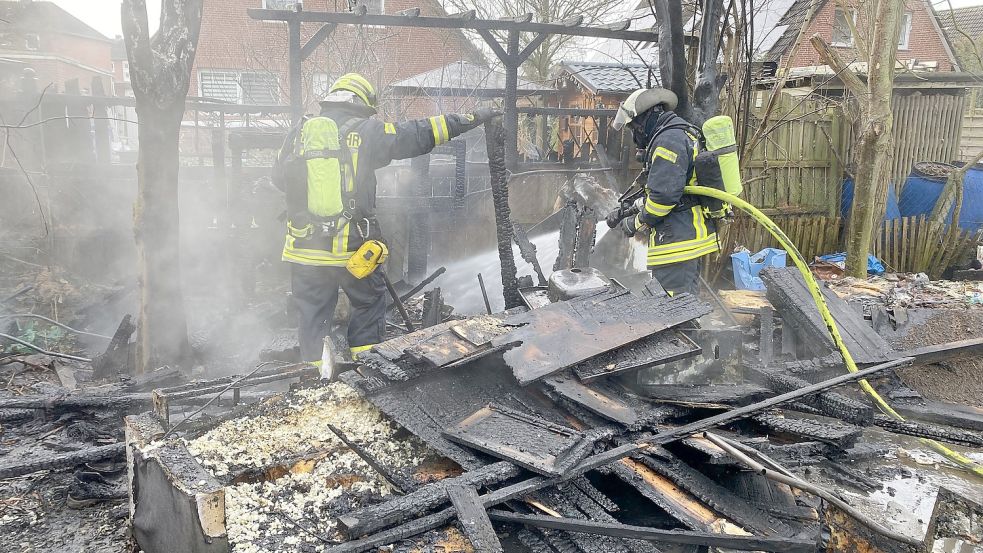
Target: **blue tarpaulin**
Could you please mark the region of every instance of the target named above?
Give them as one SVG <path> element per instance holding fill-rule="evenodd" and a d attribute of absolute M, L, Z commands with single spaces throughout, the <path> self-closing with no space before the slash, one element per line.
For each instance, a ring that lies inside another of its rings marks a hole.
<path fill-rule="evenodd" d="M 944 180 L 933 179 L 915 175 L 911 175 L 907 178 L 898 203 L 902 217 L 928 215 L 936 204 L 944 185 Z M 963 202 L 960 214 L 959 227 L 968 230 L 975 230 L 983 226 L 983 169 L 973 168 L 966 172 L 963 185 L 964 189 Z M 951 222 L 952 210 L 947 217 L 947 222 Z"/>
<path fill-rule="evenodd" d="M 847 178 L 843 184 L 841 198 L 841 215 L 846 219 L 849 215 L 854 193 L 854 184 L 852 178 Z M 902 215 L 899 209 L 899 202 L 893 186 L 889 186 L 885 214 L 885 220 L 899 219 Z"/>
<path fill-rule="evenodd" d="M 867 270 L 868 274 L 879 275 L 885 273 L 885 268 L 881 261 L 872 254 L 868 254 Z M 837 264 L 841 267 L 845 267 L 846 255 L 845 251 L 836 253 L 823 255 L 818 257 L 819 260 L 829 263 Z"/>

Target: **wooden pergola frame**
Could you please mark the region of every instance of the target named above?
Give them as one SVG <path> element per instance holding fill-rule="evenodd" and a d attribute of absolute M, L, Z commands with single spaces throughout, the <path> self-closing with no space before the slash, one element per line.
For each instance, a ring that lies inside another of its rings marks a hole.
<path fill-rule="evenodd" d="M 580 16 L 557 23 L 532 22 L 532 13 L 518 18 L 494 19 L 477 19 L 474 10 L 443 17 L 421 16 L 419 7 L 389 15 L 370 15 L 362 5 L 353 12 L 323 12 L 303 11 L 299 5 L 293 10 L 248 9 L 251 19 L 267 21 L 282 21 L 287 23 L 289 52 L 290 107 L 296 121 L 303 114 L 301 64 L 340 25 L 363 25 L 474 30 L 482 37 L 505 67 L 504 108 L 504 125 L 506 133 L 506 159 L 508 167 L 515 168 L 518 162 L 517 145 L 518 123 L 517 92 L 519 66 L 551 35 L 563 35 L 645 42 L 657 42 L 658 34 L 653 31 L 628 30 L 630 19 L 609 25 L 592 27 L 581 26 L 584 17 Z M 301 27 L 302 23 L 321 23 L 321 28 L 305 43 L 301 45 Z M 520 51 L 520 33 L 531 33 L 535 35 Z M 506 33 L 504 46 L 492 33 L 497 31 Z"/>

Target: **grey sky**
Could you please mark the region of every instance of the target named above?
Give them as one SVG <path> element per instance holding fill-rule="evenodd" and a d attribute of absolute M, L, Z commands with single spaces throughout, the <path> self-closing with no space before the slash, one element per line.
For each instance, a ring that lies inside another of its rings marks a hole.
<path fill-rule="evenodd" d="M 52 0 L 57 4 L 61 6 L 74 15 L 110 38 L 121 34 L 120 19 L 120 0 Z M 147 0 L 149 18 L 151 29 L 155 29 L 159 18 L 159 10 L 160 0 Z M 957 7 L 976 5 L 983 5 L 983 0 L 951 0 L 951 5 Z M 950 5 L 950 0 L 932 0 L 933 5 L 939 10 L 946 9 Z M 257 8 L 260 4 L 260 0 L 256 0 Z"/>

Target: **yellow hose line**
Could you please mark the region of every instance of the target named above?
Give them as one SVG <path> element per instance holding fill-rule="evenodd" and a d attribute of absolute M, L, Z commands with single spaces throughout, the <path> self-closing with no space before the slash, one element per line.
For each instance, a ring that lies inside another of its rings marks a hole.
<path fill-rule="evenodd" d="M 844 343 L 819 287 L 806 262 L 793 243 L 777 225 L 762 212 L 749 203 L 735 196 L 714 188 L 699 186 L 686 186 L 683 193 L 710 197 L 726 202 L 746 212 L 769 231 L 787 252 L 802 275 L 824 322 L 836 346 L 842 355 L 848 371 L 852 373 L 859 372 L 856 364 Z M 983 478 L 983 467 L 967 457 L 933 440 L 920 438 L 922 443 L 954 462 Z M 888 404 L 865 379 L 859 381 L 860 386 L 882 412 L 899 421 L 906 420 Z"/>

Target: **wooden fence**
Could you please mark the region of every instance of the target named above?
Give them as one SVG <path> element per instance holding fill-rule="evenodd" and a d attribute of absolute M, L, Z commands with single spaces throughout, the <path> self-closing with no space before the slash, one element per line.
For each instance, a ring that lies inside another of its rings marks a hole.
<path fill-rule="evenodd" d="M 966 96 L 960 89 L 956 94 L 949 90 L 926 93 L 918 91 L 909 94 L 907 90 L 898 90 L 894 95 L 892 105 L 894 120 L 893 131 L 895 142 L 891 176 L 896 190 L 899 194 L 914 164 L 921 161 L 951 162 L 959 157 Z"/>
<path fill-rule="evenodd" d="M 835 215 L 838 211 L 843 172 L 841 160 L 842 140 L 842 117 L 836 107 L 828 103 L 825 99 L 787 93 L 782 95 L 770 116 L 769 131 L 753 150 L 744 154 L 745 199 L 760 209 L 770 212 Z M 758 104 L 764 105 L 767 97 L 767 91 L 757 91 Z M 750 121 L 753 128 L 759 123 L 757 119 Z"/>
<path fill-rule="evenodd" d="M 886 222 L 875 236 L 872 253 L 882 261 L 889 271 L 914 273 L 923 272 L 934 278 L 939 278 L 944 270 L 951 265 L 963 262 L 973 254 L 979 237 L 978 233 L 962 230 L 954 231 L 947 225 L 931 221 L 924 216 L 895 219 Z"/>
<path fill-rule="evenodd" d="M 811 261 L 816 256 L 843 250 L 840 244 L 840 232 L 841 218 L 818 215 L 788 215 L 770 217 L 783 230 L 807 261 Z M 738 246 L 744 246 L 754 252 L 766 247 L 780 247 L 778 243 L 764 227 L 750 217 L 741 215 L 735 218 L 720 234 L 722 251 L 728 254 Z"/>

